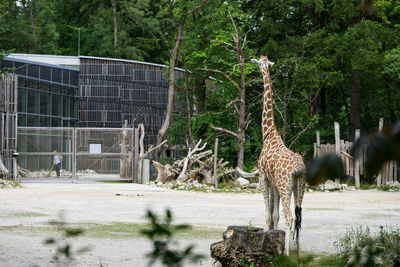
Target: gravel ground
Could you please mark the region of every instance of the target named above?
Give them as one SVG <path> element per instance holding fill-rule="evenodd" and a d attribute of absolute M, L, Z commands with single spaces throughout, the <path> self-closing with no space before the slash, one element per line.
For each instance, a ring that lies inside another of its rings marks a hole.
<path fill-rule="evenodd" d="M 264 208 L 261 194 L 231 193 L 206 193 L 178 191 L 144 185 L 125 183 L 101 183 L 88 179 L 81 179 L 72 183 L 67 177 L 58 179 L 27 179 L 22 181 L 23 188 L 13 189 L 0 189 L 0 266 L 54 266 L 51 257 L 55 250 L 43 245 L 43 241 L 54 233 L 43 229 L 47 222 L 57 219 L 62 210 L 68 222 L 87 224 L 91 223 L 106 224 L 118 222 L 129 223 L 145 223 L 144 215 L 146 210 L 150 208 L 161 215 L 166 207 L 172 210 L 176 223 L 189 223 L 196 229 L 210 229 L 211 234 L 200 236 L 196 235 L 179 241 L 181 245 L 196 243 L 196 251 L 207 256 L 201 266 L 211 266 L 213 261 L 209 256 L 209 244 L 222 239 L 221 235 L 228 225 L 244 225 L 263 226 L 264 218 Z M 303 221 L 301 235 L 301 246 L 303 251 L 326 253 L 335 253 L 333 242 L 350 227 L 361 225 L 368 225 L 373 233 L 380 225 L 396 228 L 400 228 L 400 192 L 360 191 L 354 192 L 314 192 L 306 194 L 303 203 Z M 151 244 L 141 237 L 117 238 L 110 236 L 99 237 L 79 237 L 72 242 L 73 247 L 91 246 L 91 251 L 79 256 L 79 262 L 75 262 L 73 266 L 145 266 L 147 262 L 145 255 L 151 248 Z M 281 211 L 280 228 L 284 228 L 284 219 Z"/>

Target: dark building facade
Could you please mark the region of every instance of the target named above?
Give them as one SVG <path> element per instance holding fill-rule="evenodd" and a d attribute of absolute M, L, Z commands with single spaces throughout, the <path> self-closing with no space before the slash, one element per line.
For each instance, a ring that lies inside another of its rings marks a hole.
<path fill-rule="evenodd" d="M 79 70 L 75 68 L 65 66 L 55 65 L 21 59 L 8 59 L 0 61 L 0 68 L 8 67 L 14 69 L 13 73 L 18 76 L 18 126 L 53 127 L 73 127 L 78 126 L 78 99 L 79 77 Z"/>
<path fill-rule="evenodd" d="M 164 65 L 120 59 L 80 56 L 81 57 L 46 55 L 24 54 L 11 54 L 4 60 L 0 60 L 0 68 L 12 68 L 14 73 L 18 76 L 18 126 L 37 127 L 71 127 L 118 128 L 123 126 L 126 120 L 130 128 L 144 122 L 146 132 L 145 141 L 147 145 L 154 143 L 158 132 L 164 120 L 168 97 L 168 89 L 169 83 L 166 71 L 168 67 Z M 187 112 L 178 102 L 178 97 L 175 97 L 174 112 Z M 183 78 L 186 73 L 183 69 L 175 68 L 176 79 Z M 20 148 L 29 150 L 29 142 L 25 144 L 19 144 Z"/>
<path fill-rule="evenodd" d="M 80 63 L 79 120 L 79 127 L 121 127 L 125 120 L 131 125 L 137 126 L 140 121 L 144 123 L 146 131 L 146 140 L 148 144 L 154 143 L 158 131 L 163 123 L 168 97 L 168 81 L 163 74 L 167 66 L 143 62 L 118 59 L 91 57 L 86 57 L 80 56 Z M 177 79 L 182 78 L 185 70 L 177 68 L 175 70 Z M 175 100 L 174 110 L 185 112 Z"/>

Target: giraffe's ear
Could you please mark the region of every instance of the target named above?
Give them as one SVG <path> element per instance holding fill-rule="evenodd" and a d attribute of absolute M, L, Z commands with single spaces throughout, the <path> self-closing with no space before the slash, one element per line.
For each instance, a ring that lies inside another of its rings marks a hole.
<path fill-rule="evenodd" d="M 271 68 L 275 63 L 271 61 L 269 61 L 268 64 Z"/>
<path fill-rule="evenodd" d="M 259 61 L 256 59 L 251 59 L 251 62 L 256 65 L 260 65 L 260 61 Z"/>

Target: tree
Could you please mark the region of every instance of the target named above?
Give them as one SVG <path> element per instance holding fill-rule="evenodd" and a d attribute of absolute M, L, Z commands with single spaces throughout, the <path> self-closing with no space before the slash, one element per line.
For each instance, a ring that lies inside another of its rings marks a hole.
<path fill-rule="evenodd" d="M 181 45 L 183 40 L 185 23 L 188 17 L 195 14 L 197 10 L 201 8 L 208 0 L 202 0 L 199 4 L 197 0 L 189 3 L 188 1 L 183 2 L 175 2 L 176 5 L 180 4 L 183 6 L 175 6 L 178 10 L 177 20 L 178 22 L 178 31 L 175 44 L 170 54 L 169 69 L 169 78 L 168 101 L 166 111 L 166 115 L 163 123 L 157 135 L 156 142 L 156 146 L 160 145 L 163 142 L 171 122 L 174 97 L 175 89 L 175 68 L 176 62 Z M 159 149 L 156 154 L 156 160 L 159 160 L 162 151 Z"/>
<path fill-rule="evenodd" d="M 235 22 L 229 9 L 228 12 L 232 27 L 232 31 L 228 33 L 221 32 L 215 42 L 236 57 L 237 63 L 239 67 L 239 73 L 235 73 L 235 65 L 231 73 L 224 72 L 226 70 L 204 68 L 204 70 L 222 75 L 224 79 L 228 80 L 231 85 L 238 91 L 239 95 L 238 99 L 232 100 L 230 104 L 234 106 L 238 115 L 237 131 L 233 131 L 222 127 L 216 127 L 212 122 L 210 125 L 212 129 L 231 135 L 236 139 L 238 144 L 237 155 L 237 167 L 243 169 L 244 158 L 245 133 L 248 127 L 250 120 L 250 113 L 246 113 L 246 88 L 248 84 L 246 80 L 247 76 L 246 69 L 246 60 L 244 51 L 247 35 L 240 30 Z M 237 101 L 239 108 L 236 107 Z"/>

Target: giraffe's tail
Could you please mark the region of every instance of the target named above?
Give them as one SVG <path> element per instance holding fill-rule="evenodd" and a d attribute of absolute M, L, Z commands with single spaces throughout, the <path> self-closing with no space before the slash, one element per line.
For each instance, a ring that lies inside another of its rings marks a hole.
<path fill-rule="evenodd" d="M 296 239 L 298 242 L 299 238 L 299 232 L 301 228 L 302 214 L 301 216 L 302 210 L 302 208 L 296 205 L 295 210 L 295 223 Z"/>

